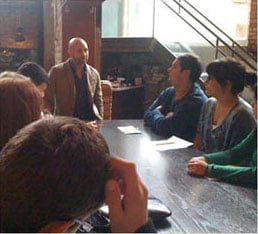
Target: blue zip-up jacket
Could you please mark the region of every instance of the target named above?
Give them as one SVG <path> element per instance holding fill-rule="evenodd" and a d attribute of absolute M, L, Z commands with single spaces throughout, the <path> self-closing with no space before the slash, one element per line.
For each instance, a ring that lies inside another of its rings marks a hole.
<path fill-rule="evenodd" d="M 193 141 L 194 137 L 195 137 L 199 118 L 202 105 L 208 99 L 197 83 L 194 83 L 192 88 L 190 92 L 185 96 L 179 100 L 175 100 L 175 96 L 176 92 L 174 87 L 170 87 L 163 91 L 157 99 L 153 103 L 149 108 L 145 114 L 144 119 L 146 125 L 150 127 L 158 134 L 164 136 L 169 137 L 174 135 L 189 141 Z M 174 112 L 173 116 L 167 118 L 166 115 L 170 112 Z M 161 105 L 163 106 L 162 110 L 155 109 Z"/>

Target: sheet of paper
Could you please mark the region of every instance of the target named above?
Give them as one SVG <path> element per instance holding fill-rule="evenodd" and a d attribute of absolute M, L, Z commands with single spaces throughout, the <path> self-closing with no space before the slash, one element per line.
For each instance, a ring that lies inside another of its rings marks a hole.
<path fill-rule="evenodd" d="M 192 145 L 193 143 L 182 139 L 178 137 L 174 136 L 172 136 L 172 137 L 166 140 L 153 141 L 153 143 L 158 151 L 162 151 L 176 149 L 185 148 Z"/>
<path fill-rule="evenodd" d="M 141 134 L 142 132 L 133 126 L 118 126 L 117 128 L 122 132 L 125 134 Z"/>

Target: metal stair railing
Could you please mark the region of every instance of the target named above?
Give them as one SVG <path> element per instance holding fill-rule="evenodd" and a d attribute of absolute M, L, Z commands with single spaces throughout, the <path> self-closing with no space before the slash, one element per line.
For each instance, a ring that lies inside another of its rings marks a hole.
<path fill-rule="evenodd" d="M 232 46 L 230 47 L 234 48 L 235 46 L 239 49 L 245 54 L 250 57 L 254 60 L 256 60 L 256 58 L 250 53 L 240 45 L 220 28 L 209 19 L 195 7 L 188 1 L 186 0 L 181 0 L 179 1 L 183 1 L 194 10 L 215 28 L 227 38 L 232 44 Z M 232 53 L 232 58 L 234 55 L 234 53 Z"/>
<path fill-rule="evenodd" d="M 215 57 L 218 58 L 218 53 L 221 53 L 224 57 L 228 56 L 228 54 L 227 54 L 219 48 L 219 42 L 221 42 L 225 47 L 229 49 L 233 56 L 236 55 L 243 61 L 251 68 L 257 72 L 257 68 L 244 57 L 237 51 L 234 49 L 237 47 L 233 47 L 233 48 L 220 37 L 210 29 L 200 20 L 196 17 L 187 9 L 179 2 L 176 0 L 172 0 L 173 2 L 177 4 L 179 8 L 178 12 L 169 5 L 166 0 L 159 0 L 178 16 L 203 38 L 213 47 L 217 50 L 216 51 Z M 180 14 L 182 8 L 188 15 L 189 15 L 204 28 L 216 38 L 216 44 L 215 44 L 199 31 L 188 21 L 183 17 Z M 255 61 L 256 64 L 256 59 L 252 56 L 242 47 L 225 33 L 220 29 L 206 17 L 201 13 L 200 13 L 202 16 L 217 29 L 229 38 L 231 42 L 232 42 L 238 47 L 236 48 L 241 48 L 241 51 L 245 53 L 245 57 L 246 56 L 250 59 Z M 199 11 L 193 7 L 192 9 L 199 13 Z M 192 6 L 189 2 L 189 6 L 192 7 Z"/>

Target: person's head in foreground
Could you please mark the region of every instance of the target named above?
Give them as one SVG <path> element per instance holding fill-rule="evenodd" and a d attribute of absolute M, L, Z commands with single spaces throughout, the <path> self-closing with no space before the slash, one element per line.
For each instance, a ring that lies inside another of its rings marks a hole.
<path fill-rule="evenodd" d="M 30 80 L 23 76 L 16 73 L 7 73 L 6 72 L 7 76 L 2 76 L 0 80 L 0 149 L 6 144 L 9 139 L 16 134 L 16 132 L 26 125 L 40 118 L 42 102 L 42 98 L 39 91 L 36 87 Z M 12 76 L 8 78 L 8 74 Z"/>
<path fill-rule="evenodd" d="M 186 54 L 178 57 L 173 61 L 170 68 L 168 68 L 169 76 L 170 81 L 173 86 L 178 87 L 187 84 L 191 84 L 198 81 L 200 77 L 202 70 L 201 64 L 199 58 L 194 55 L 190 54 Z"/>
<path fill-rule="evenodd" d="M 117 158 L 110 158 L 108 147 L 102 135 L 97 131 L 89 127 L 82 121 L 69 117 L 59 117 L 37 121 L 27 126 L 18 132 L 3 149 L 0 155 L 1 205 L 1 232 L 63 232 L 74 226 L 74 219 L 88 216 L 101 206 L 105 199 L 109 207 L 112 232 L 133 232 L 147 222 L 147 191 L 137 175 L 134 164 Z M 116 180 L 110 178 L 111 167 L 116 173 L 116 178 L 120 177 L 126 186 L 125 193 L 126 199 L 122 202 L 120 197 L 122 193 Z M 137 193 L 140 197 L 137 201 Z M 132 192 L 134 200 L 131 199 Z"/>
<path fill-rule="evenodd" d="M 21 64 L 17 71 L 18 73 L 30 78 L 31 80 L 37 87 L 41 93 L 44 98 L 44 93 L 49 83 L 49 78 L 47 73 L 43 67 L 35 63 L 31 62 L 27 62 L 22 64 Z"/>

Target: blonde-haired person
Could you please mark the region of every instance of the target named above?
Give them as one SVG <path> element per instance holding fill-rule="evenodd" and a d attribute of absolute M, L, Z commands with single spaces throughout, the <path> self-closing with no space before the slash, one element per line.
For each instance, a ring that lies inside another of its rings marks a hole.
<path fill-rule="evenodd" d="M 23 76 L 12 72 L 6 73 L 0 75 L 0 151 L 10 138 L 16 134 L 16 132 L 26 125 L 32 122 L 41 118 L 41 110 L 43 101 L 40 93 L 34 84 L 30 80 Z"/>

